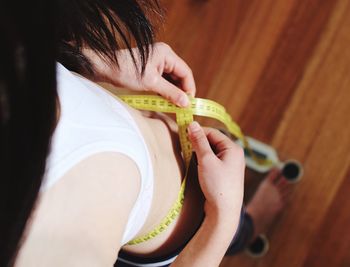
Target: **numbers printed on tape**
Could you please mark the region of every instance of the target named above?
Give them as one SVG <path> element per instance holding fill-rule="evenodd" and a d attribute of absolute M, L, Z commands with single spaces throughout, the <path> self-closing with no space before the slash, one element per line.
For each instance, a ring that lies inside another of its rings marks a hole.
<path fill-rule="evenodd" d="M 270 166 L 275 163 L 268 159 L 262 159 L 256 156 L 250 147 L 248 142 L 240 128 L 231 118 L 223 106 L 211 100 L 198 98 L 189 97 L 190 103 L 189 107 L 185 108 L 179 107 L 160 96 L 150 95 L 120 95 L 115 97 L 120 99 L 130 106 L 136 109 L 150 111 L 176 114 L 176 121 L 178 125 L 178 131 L 182 152 L 186 167 L 186 175 L 183 180 L 177 200 L 167 215 L 156 228 L 143 236 L 139 237 L 128 242 L 128 245 L 138 244 L 148 240 L 156 236 L 165 230 L 176 218 L 180 212 L 183 204 L 186 179 L 187 177 L 187 173 L 192 153 L 192 147 L 188 138 L 187 129 L 188 125 L 193 121 L 193 115 L 212 118 L 218 120 L 225 125 L 230 133 L 235 137 L 240 140 L 244 147 L 248 152 L 252 159 L 259 165 Z"/>

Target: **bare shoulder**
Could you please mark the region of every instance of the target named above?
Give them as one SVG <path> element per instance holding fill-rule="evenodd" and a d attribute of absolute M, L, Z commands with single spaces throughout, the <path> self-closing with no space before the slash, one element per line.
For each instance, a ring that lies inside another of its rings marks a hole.
<path fill-rule="evenodd" d="M 77 164 L 69 171 L 53 186 L 43 194 L 38 201 L 28 232 L 27 237 L 22 247 L 19 259 L 19 264 L 24 256 L 29 263 L 31 258 L 41 258 L 45 264 L 41 265 L 36 262 L 33 266 L 48 266 L 47 263 L 57 262 L 57 266 L 67 265 L 68 258 L 72 256 L 71 261 L 75 261 L 80 258 L 90 258 L 95 256 L 109 266 L 111 261 L 115 260 L 119 250 L 122 237 L 129 214 L 136 200 L 140 187 L 140 174 L 136 163 L 125 155 L 113 152 L 104 152 L 89 157 Z"/>

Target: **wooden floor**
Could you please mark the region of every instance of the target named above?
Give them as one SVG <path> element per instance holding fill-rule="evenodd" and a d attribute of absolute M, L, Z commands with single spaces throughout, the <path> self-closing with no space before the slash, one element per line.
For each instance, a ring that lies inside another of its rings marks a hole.
<path fill-rule="evenodd" d="M 197 84 L 198 96 L 213 99 L 225 105 L 232 116 L 239 123 L 246 134 L 274 146 L 282 159 L 295 158 L 302 162 L 305 169 L 304 179 L 294 189 L 292 201 L 267 234 L 271 244 L 270 252 L 262 259 L 252 259 L 244 254 L 225 258 L 221 267 L 233 266 L 246 267 L 250 266 L 269 267 L 339 267 L 350 267 L 350 0 L 249 0 L 165 0 L 164 4 L 167 10 L 166 20 L 159 39 L 170 44 L 176 52 L 186 60 L 193 70 Z M 247 180 L 247 192 L 252 181 L 258 182 L 261 177 L 256 176 Z"/>

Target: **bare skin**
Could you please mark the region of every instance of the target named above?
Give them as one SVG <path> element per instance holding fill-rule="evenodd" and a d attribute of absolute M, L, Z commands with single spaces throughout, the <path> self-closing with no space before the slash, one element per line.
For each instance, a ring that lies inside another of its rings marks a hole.
<path fill-rule="evenodd" d="M 95 79 L 134 90 L 139 91 L 153 91 L 159 94 L 180 106 L 186 106 L 186 104 L 180 101 L 184 96 L 184 92 L 193 95 L 194 97 L 196 90 L 192 73 L 187 64 L 176 55 L 169 46 L 163 43 L 158 43 L 153 46 L 156 52 L 154 57 L 147 66 L 145 76 L 136 83 L 130 84 L 130 81 L 136 81 L 133 70 L 132 61 L 128 59 L 128 55 L 127 51 L 121 51 L 118 53 L 119 59 L 123 61 L 124 68 L 120 69 L 112 68 L 99 59 L 94 52 L 90 50 L 86 50 L 86 54 L 95 64 L 96 69 L 99 74 Z M 284 179 L 281 179 L 281 173 L 277 170 L 273 170 L 262 183 L 256 193 L 252 200 L 247 207 L 247 212 L 253 217 L 255 224 L 255 236 L 266 231 L 268 227 L 284 207 L 286 199 L 289 194 L 291 187 Z M 173 122 L 164 116 L 157 117 L 168 125 L 169 130 L 176 134 L 176 127 Z M 178 81 L 179 88 L 165 81 L 161 75 L 167 72 L 173 78 Z M 138 251 L 136 247 L 126 249 Z M 140 251 L 145 249 L 140 245 Z"/>
<path fill-rule="evenodd" d="M 292 185 L 285 179 L 283 177 L 280 170 L 274 168 L 261 183 L 258 189 L 249 203 L 246 208 L 247 213 L 251 216 L 254 222 L 254 226 L 255 230 L 253 239 L 258 235 L 267 231 L 269 227 L 285 206 L 291 191 Z"/>
<path fill-rule="evenodd" d="M 176 248 L 195 233 L 192 239 L 173 264 L 173 266 L 218 266 L 237 228 L 243 193 L 244 161 L 243 151 L 227 138 L 216 130 L 204 130 L 197 125 L 189 131 L 192 143 L 198 159 L 199 183 L 189 184 L 182 213 L 169 228 L 151 241 L 130 247 L 121 247 L 121 240 L 129 213 L 139 191 L 140 176 L 134 162 L 121 154 L 105 153 L 97 154 L 80 162 L 68 172 L 48 191 L 44 192 L 37 204 L 37 209 L 32 219 L 31 229 L 23 246 L 17 266 L 68 266 L 108 266 L 112 266 L 121 248 L 133 253 L 149 256 L 162 255 Z M 159 114 L 149 115 L 126 107 L 136 123 L 148 147 L 154 170 L 154 187 L 152 208 L 138 236 L 142 235 L 154 228 L 167 213 L 177 197 L 184 171 L 179 149 L 176 126 L 170 119 Z M 162 61 L 156 61 L 151 70 L 157 69 L 156 73 L 149 70 L 150 75 L 137 89 L 158 88 L 154 91 L 172 100 L 181 100 L 180 94 L 186 92 L 194 95 L 195 91 L 190 70 L 164 45 L 158 45 Z M 183 91 L 167 87 L 161 77 L 164 72 L 180 79 Z M 252 202 L 250 206 L 252 217 L 257 220 L 262 216 L 258 203 Z M 216 147 L 217 155 L 212 151 L 211 144 Z M 206 215 L 201 226 L 196 232 L 203 218 L 203 211 Z M 122 78 L 114 85 L 123 85 Z M 103 72 L 108 76 L 108 72 L 102 68 Z M 205 196 L 205 204 L 202 195 L 201 190 Z M 127 82 L 131 78 L 125 75 Z M 265 225 L 271 220 L 265 219 Z"/>
<path fill-rule="evenodd" d="M 102 262 L 95 263 L 91 258 L 91 254 L 84 244 L 92 244 L 86 241 L 86 233 L 98 233 L 93 243 L 97 244 L 103 235 L 107 237 L 100 241 L 101 253 L 96 259 L 103 259 L 103 266 L 111 265 L 115 259 L 118 248 L 116 244 L 121 237 L 122 232 L 116 232 L 104 225 L 96 232 L 96 225 L 90 229 L 77 233 L 75 225 L 79 224 L 79 229 L 84 230 L 81 225 L 85 225 L 87 220 L 67 222 L 67 227 L 63 227 L 62 221 L 64 217 L 59 211 L 61 206 L 62 213 L 68 213 L 67 207 L 71 207 L 73 212 L 83 210 L 84 204 L 90 201 L 94 203 L 96 199 L 106 196 L 106 188 L 111 189 L 111 197 L 120 195 L 117 177 L 124 177 L 124 174 L 106 178 L 109 184 L 100 193 L 98 192 L 92 197 L 91 190 L 96 188 L 95 172 L 101 175 L 101 170 L 107 170 L 108 166 L 115 166 L 114 162 L 122 162 L 126 172 L 131 178 L 130 170 L 135 170 L 135 179 L 128 179 L 131 183 L 127 191 L 123 180 L 124 188 L 122 192 L 129 191 L 127 195 L 123 197 L 123 209 L 117 212 L 109 212 L 109 210 L 119 208 L 114 206 L 106 211 L 106 216 L 92 214 L 89 218 L 103 218 L 102 222 L 110 222 L 114 230 L 120 222 L 121 215 L 130 211 L 131 206 L 139 189 L 136 169 L 132 162 L 117 155 L 107 154 L 101 154 L 83 162 L 68 174 L 43 197 L 36 216 L 36 225 L 32 232 L 41 234 L 42 230 L 52 226 L 51 222 L 45 223 L 49 217 L 52 222 L 59 222 L 59 226 L 50 232 L 60 237 L 68 232 L 70 237 L 78 236 L 73 240 L 79 240 L 79 244 L 64 245 L 64 249 L 59 246 L 53 250 L 55 238 L 47 242 L 42 242 L 33 236 L 27 240 L 35 243 L 28 242 L 23 251 L 22 257 L 23 261 L 18 261 L 18 266 L 46 266 L 38 264 L 36 255 L 28 246 L 32 244 L 31 248 L 35 249 L 43 262 L 52 262 L 58 259 L 66 259 L 70 251 L 76 251 L 75 256 L 80 252 L 76 249 L 81 246 L 85 256 L 68 260 L 73 264 L 76 259 L 76 266 L 82 265 L 81 258 L 88 260 L 85 266 L 101 266 Z M 153 225 L 159 223 L 159 218 L 164 216 L 176 197 L 181 181 L 183 166 L 178 159 L 178 146 L 176 142 L 176 125 L 167 117 L 160 114 L 146 115 L 128 108 L 141 130 L 152 155 L 173 155 L 168 165 L 164 165 L 169 161 L 163 161 L 164 157 L 159 158 L 153 157 L 154 162 L 156 193 L 151 212 L 140 234 L 149 231 Z M 191 191 L 187 195 L 183 213 L 176 222 L 158 237 L 150 241 L 136 246 L 124 247 L 127 251 L 149 256 L 156 255 L 161 255 L 171 250 L 191 236 L 201 221 L 203 209 L 203 203 L 198 195 L 199 185 L 195 184 L 187 188 Z M 230 221 L 228 217 L 222 218 L 222 214 L 231 214 L 225 211 L 218 215 L 207 208 L 207 214 L 216 214 L 207 218 L 209 218 L 189 245 L 189 249 L 184 251 L 174 265 L 187 266 L 187 260 L 193 261 L 193 253 L 201 253 L 196 258 L 199 262 L 202 258 L 206 263 L 208 258 L 217 260 L 210 266 L 216 266 L 218 261 L 222 258 L 239 221 Z M 277 182 L 277 176 L 272 174 L 262 184 L 248 207 L 248 211 L 256 223 L 257 234 L 264 230 L 282 207 L 282 182 Z M 46 251 L 45 247 L 41 248 L 38 246 L 50 243 L 50 251 L 62 253 L 58 255 L 41 254 L 40 251 Z M 79 185 L 86 184 L 87 175 L 91 176 L 92 185 L 84 191 Z M 173 187 L 177 187 L 169 199 L 169 191 L 164 190 L 169 183 L 173 183 Z M 66 192 L 73 188 L 79 188 L 79 192 Z M 217 178 L 218 167 L 211 169 Z M 98 169 L 96 162 L 107 165 Z M 229 222 L 230 226 L 218 224 L 220 222 Z M 208 185 L 203 188 L 211 189 L 218 187 Z M 185 231 L 182 225 L 190 226 Z M 208 238 L 208 232 L 212 233 L 212 238 Z M 168 175 L 171 167 L 173 176 Z M 76 218 L 81 219 L 81 214 L 77 214 Z M 73 199 L 67 199 L 67 195 L 71 195 Z M 120 200 L 107 203 L 120 203 Z M 197 266 L 203 266 L 201 260 Z M 87 199 L 81 201 L 85 194 Z M 218 179 L 207 179 L 212 182 Z M 164 145 L 159 145 L 161 139 Z M 222 202 L 219 207 L 225 207 Z M 88 213 L 92 211 L 89 205 Z M 95 212 L 101 212 L 98 207 Z M 64 216 L 69 219 L 74 216 Z M 240 210 L 239 204 L 235 209 Z M 212 134 L 217 135 L 215 129 Z M 237 184 L 231 188 L 238 188 Z M 127 198 L 129 205 L 125 205 Z M 228 203 L 235 203 L 234 199 Z M 64 199 L 66 205 L 62 205 Z M 221 248 L 216 244 L 222 244 Z M 118 166 L 118 170 L 110 171 L 121 171 Z M 199 219 L 196 223 L 194 218 Z M 110 234 L 115 232 L 115 236 Z M 174 236 L 179 238 L 174 240 Z M 199 246 L 203 250 L 198 250 Z M 193 215 L 198 212 L 197 216 Z"/>
<path fill-rule="evenodd" d="M 87 158 L 75 166 L 68 172 L 53 186 L 49 190 L 42 193 L 32 217 L 31 225 L 15 266 L 63 266 L 69 262 L 68 266 L 112 266 L 117 257 L 120 240 L 126 224 L 126 220 L 139 191 L 140 176 L 134 162 L 121 154 L 104 152 Z M 176 124 L 169 118 L 160 114 L 144 114 L 136 110 L 126 107 L 137 123 L 147 145 L 153 163 L 154 177 L 154 192 L 152 206 L 146 221 L 138 236 L 145 234 L 154 228 L 167 213 L 176 199 L 179 191 L 183 174 L 183 164 L 180 157 L 176 132 Z M 123 247 L 129 252 L 143 255 L 149 257 L 163 255 L 183 244 L 184 240 L 188 240 L 199 226 L 203 215 L 203 202 L 198 183 L 192 183 L 187 186 L 187 193 L 182 213 L 165 231 L 152 240 L 136 245 Z M 93 209 L 94 203 L 110 196 L 109 200 Z M 100 218 L 88 224 L 89 218 Z M 70 239 L 68 243 L 58 242 L 66 238 Z M 95 244 L 96 248 L 92 246 L 86 247 L 86 244 Z M 109 222 L 107 226 L 100 223 Z M 68 256 L 76 254 L 76 258 Z M 85 258 L 87 263 L 80 260 Z M 98 255 L 94 259 L 91 255 Z M 106 182 L 102 183 L 102 177 Z"/>

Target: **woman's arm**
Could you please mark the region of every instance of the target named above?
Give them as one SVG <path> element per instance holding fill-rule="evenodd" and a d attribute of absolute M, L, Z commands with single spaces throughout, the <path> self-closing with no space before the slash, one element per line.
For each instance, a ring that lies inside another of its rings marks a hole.
<path fill-rule="evenodd" d="M 213 129 L 203 130 L 196 121 L 189 126 L 189 134 L 198 162 L 198 173 L 200 185 L 206 199 L 205 208 L 206 216 L 202 225 L 198 231 L 172 265 L 173 266 L 218 266 L 220 263 L 231 241 L 238 226 L 243 196 L 244 172 L 244 155 L 242 149 L 225 136 L 218 131 Z"/>
<path fill-rule="evenodd" d="M 198 231 L 176 260 L 171 266 L 211 266 L 219 266 L 220 263 L 234 235 L 233 229 L 236 229 L 237 222 L 234 220 L 236 216 L 231 216 L 231 219 L 226 216 L 213 215 L 209 216 L 207 215 Z"/>
<path fill-rule="evenodd" d="M 89 157 L 77 164 L 69 171 L 54 185 L 40 197 L 30 225 L 28 233 L 19 255 L 16 266 L 42 267 L 40 266 L 113 266 L 121 246 L 121 242 L 129 214 L 136 200 L 140 187 L 140 174 L 137 166 L 134 161 L 125 155 L 113 152 L 103 152 Z"/>
<path fill-rule="evenodd" d="M 93 64 L 94 70 L 94 77 L 89 77 L 96 82 L 106 82 L 121 87 L 136 91 L 147 91 L 159 94 L 175 104 L 179 106 L 186 107 L 189 102 L 186 94 L 190 94 L 191 96 L 195 96 L 196 88 L 193 74 L 189 66 L 173 51 L 169 45 L 159 42 L 152 45 L 152 52 L 145 68 L 144 74 L 141 77 L 135 68 L 131 55 L 128 50 L 119 50 L 115 52 L 118 59 L 119 65 L 109 64 L 92 50 L 88 49 L 83 50 L 84 55 L 88 57 Z M 140 52 L 135 47 L 132 52 L 136 55 Z"/>

